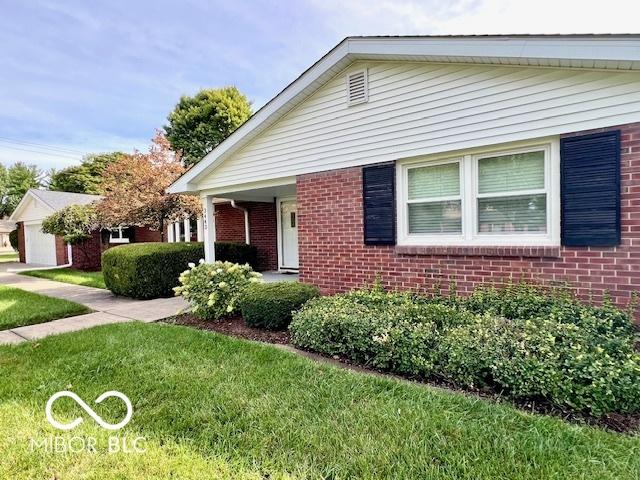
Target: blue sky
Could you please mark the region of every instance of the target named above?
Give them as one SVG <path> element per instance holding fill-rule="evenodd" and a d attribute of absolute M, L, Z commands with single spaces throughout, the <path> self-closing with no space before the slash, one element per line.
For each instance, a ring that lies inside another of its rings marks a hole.
<path fill-rule="evenodd" d="M 544 0 L 521 2 L 510 0 L 455 0 L 448 2 L 436 0 L 335 0 L 259 1 L 153 0 L 106 1 L 0 0 L 0 163 L 8 164 L 20 159 L 45 169 L 78 163 L 83 153 L 117 150 L 146 149 L 155 128 L 160 128 L 181 94 L 193 94 L 202 88 L 235 85 L 250 98 L 257 109 L 347 35 L 510 33 L 626 33 L 640 30 L 636 25 L 640 10 L 635 1 L 608 0 L 606 9 L 598 7 L 601 3 L 572 0 Z"/>

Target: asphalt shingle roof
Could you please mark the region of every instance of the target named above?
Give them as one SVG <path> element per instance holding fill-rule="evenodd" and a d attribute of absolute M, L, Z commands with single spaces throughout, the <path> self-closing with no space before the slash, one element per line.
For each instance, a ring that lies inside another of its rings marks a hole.
<path fill-rule="evenodd" d="M 31 193 L 53 209 L 57 211 L 67 206 L 76 204 L 77 205 L 82 205 L 89 204 L 102 198 L 100 195 L 93 195 L 67 192 L 51 191 L 46 190 L 30 189 Z"/>

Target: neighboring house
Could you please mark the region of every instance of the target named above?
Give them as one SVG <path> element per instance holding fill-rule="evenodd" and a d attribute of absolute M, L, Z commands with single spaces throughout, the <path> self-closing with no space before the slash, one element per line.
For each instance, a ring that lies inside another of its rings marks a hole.
<path fill-rule="evenodd" d="M 13 222 L 17 223 L 20 262 L 46 266 L 67 265 L 86 270 L 95 270 L 100 269 L 101 253 L 111 246 L 124 243 L 135 242 L 161 241 L 162 237 L 160 232 L 143 227 L 134 227 L 114 229 L 102 235 L 100 231 L 94 232 L 91 239 L 76 245 L 66 245 L 62 237 L 44 233 L 41 229 L 44 218 L 70 205 L 86 205 L 99 200 L 101 196 L 75 193 L 30 189 L 22 199 L 10 218 Z"/>
<path fill-rule="evenodd" d="M 16 223 L 6 219 L 2 219 L 4 220 L 0 220 L 0 252 L 13 252 L 13 249 L 10 244 L 9 236 L 10 232 L 16 229 Z"/>
<path fill-rule="evenodd" d="M 584 297 L 592 294 L 597 301 L 609 289 L 615 300 L 624 304 L 640 284 L 640 35 L 553 35 L 545 36 L 349 37 L 326 54 L 168 189 L 172 192 L 192 192 L 201 196 L 206 211 L 204 230 L 206 259 L 214 260 L 213 240 L 232 231 L 238 237 L 244 228 L 241 213 L 231 209 L 228 200 L 240 201 L 250 211 L 250 241 L 270 243 L 267 261 L 283 269 L 300 269 L 300 280 L 312 283 L 329 293 L 358 287 L 379 277 L 387 287 L 427 291 L 456 281 L 458 291 L 468 293 L 478 284 L 524 279 L 551 284 L 569 283 Z"/>

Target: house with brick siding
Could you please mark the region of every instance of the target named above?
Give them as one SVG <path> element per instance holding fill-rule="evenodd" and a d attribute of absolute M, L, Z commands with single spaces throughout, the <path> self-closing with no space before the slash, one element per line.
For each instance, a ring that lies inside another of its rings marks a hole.
<path fill-rule="evenodd" d="M 162 241 L 161 232 L 138 226 L 121 228 L 108 231 L 95 231 L 90 239 L 75 245 L 66 244 L 61 236 L 44 233 L 41 229 L 44 218 L 70 205 L 87 205 L 99 200 L 101 196 L 76 193 L 29 189 L 9 219 L 15 223 L 18 231 L 18 243 L 19 261 L 40 266 L 67 266 L 84 270 L 99 270 L 101 266 L 101 253 L 111 246 L 133 242 L 141 242 Z"/>
<path fill-rule="evenodd" d="M 257 113 L 169 188 L 170 192 L 199 194 L 205 211 L 203 226 L 206 261 L 214 261 L 213 241 L 249 239 L 260 247 L 264 264 L 270 268 L 299 271 L 301 281 L 313 283 L 327 294 L 356 288 L 379 277 L 387 287 L 425 291 L 454 282 L 459 292 L 469 292 L 479 284 L 523 279 L 548 284 L 570 284 L 580 295 L 601 299 L 607 290 L 622 305 L 640 288 L 640 35 L 528 35 L 494 36 L 352 37 L 343 40 L 265 105 Z"/>

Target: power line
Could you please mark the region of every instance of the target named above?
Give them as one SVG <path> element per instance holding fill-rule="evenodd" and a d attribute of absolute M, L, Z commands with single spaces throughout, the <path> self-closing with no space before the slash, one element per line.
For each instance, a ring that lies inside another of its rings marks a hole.
<path fill-rule="evenodd" d="M 18 140 L 11 139 L 4 137 L 0 137 L 0 142 L 18 144 L 16 145 L 32 146 L 45 149 L 58 151 L 64 153 L 79 154 L 83 155 L 87 153 L 86 151 L 77 150 L 66 147 L 62 147 L 54 145 Z"/>
<path fill-rule="evenodd" d="M 55 157 L 68 159 L 73 160 L 80 160 L 77 156 L 75 157 L 70 155 L 66 155 L 61 153 L 41 151 L 42 150 L 37 150 L 22 148 L 15 146 L 8 145 L 4 148 L 31 153 L 35 153 L 42 154 Z"/>

